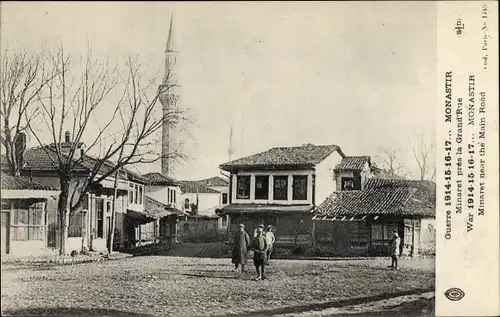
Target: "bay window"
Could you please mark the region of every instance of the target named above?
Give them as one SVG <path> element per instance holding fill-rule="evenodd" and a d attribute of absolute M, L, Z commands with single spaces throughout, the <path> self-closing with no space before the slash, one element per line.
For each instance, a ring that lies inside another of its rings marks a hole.
<path fill-rule="evenodd" d="M 273 185 L 274 193 L 274 200 L 287 200 L 288 198 L 288 176 L 274 176 L 274 187 Z"/>
<path fill-rule="evenodd" d="M 237 199 L 249 199 L 250 197 L 250 176 L 237 176 Z"/>
<path fill-rule="evenodd" d="M 255 179 L 255 199 L 259 199 L 266 200 L 268 199 L 269 189 L 269 176 L 256 176 Z"/>
<path fill-rule="evenodd" d="M 308 176 L 306 175 L 294 175 L 293 178 L 293 200 L 307 200 L 307 189 L 308 183 L 307 185 Z"/>

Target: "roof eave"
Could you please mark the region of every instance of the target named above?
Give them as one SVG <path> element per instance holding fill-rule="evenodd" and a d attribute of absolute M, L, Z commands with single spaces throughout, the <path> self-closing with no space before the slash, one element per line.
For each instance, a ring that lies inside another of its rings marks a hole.
<path fill-rule="evenodd" d="M 2 189 L 2 199 L 46 199 L 58 196 L 61 192 L 57 190 L 30 190 L 22 189 L 20 190 Z"/>

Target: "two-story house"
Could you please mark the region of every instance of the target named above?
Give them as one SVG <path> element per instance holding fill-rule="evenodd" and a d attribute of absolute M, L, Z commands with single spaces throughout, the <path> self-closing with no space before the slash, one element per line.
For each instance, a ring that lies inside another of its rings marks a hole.
<path fill-rule="evenodd" d="M 387 255 L 389 251 L 389 244 L 394 232 L 398 233 L 402 240 L 400 253 L 406 255 L 416 255 L 420 253 L 433 253 L 435 249 L 435 232 L 434 223 L 436 203 L 436 188 L 434 182 L 415 180 L 391 179 L 382 179 L 378 177 L 378 171 L 372 169 L 370 158 L 365 156 L 343 158 L 340 164 L 335 167 L 337 186 L 333 193 L 316 208 L 314 218 L 314 234 L 315 252 L 323 255 L 338 256 L 352 256 Z"/>
<path fill-rule="evenodd" d="M 229 238 L 231 239 L 239 224 L 244 224 L 248 233 L 252 233 L 259 224 L 275 226 L 276 243 L 278 247 L 290 249 L 306 248 L 311 245 L 313 237 L 313 215 L 314 207 L 324 201 L 337 186 L 334 169 L 345 155 L 337 145 L 319 145 L 307 144 L 301 146 L 273 148 L 267 151 L 239 159 L 220 165 L 221 169 L 230 173 L 230 179 L 229 204 L 218 211 L 222 215 L 229 215 Z"/>
<path fill-rule="evenodd" d="M 80 207 L 77 211 L 70 214 L 67 241 L 69 250 L 79 252 L 83 249 L 98 251 L 106 251 L 110 240 L 112 212 L 112 204 L 114 193 L 114 174 L 113 174 L 91 188 Z M 54 144 L 41 147 L 36 147 L 25 150 L 21 175 L 29 177 L 32 181 L 60 190 L 58 171 L 53 162 L 56 154 L 52 156 Z M 73 176 L 70 186 L 70 196 L 74 201 L 68 201 L 68 205 L 75 202 L 80 196 L 82 187 L 96 163 L 96 159 L 84 154 L 84 143 L 76 144 L 76 149 L 74 157 Z M 59 249 L 60 245 L 60 234 L 61 226 L 57 208 L 58 204 L 58 199 L 47 201 L 47 212 L 46 216 L 47 230 L 47 237 L 46 242 L 48 248 Z M 122 170 L 118 175 L 117 185 L 118 195 L 116 202 L 116 213 L 126 213 L 128 185 L 126 173 Z M 62 151 L 69 151 L 72 146 L 69 132 L 65 132 L 65 141 L 60 144 Z M 105 162 L 98 171 L 97 179 L 112 168 L 112 162 Z M 118 233 L 114 241 L 119 245 L 123 241 L 122 227 L 116 226 Z"/>

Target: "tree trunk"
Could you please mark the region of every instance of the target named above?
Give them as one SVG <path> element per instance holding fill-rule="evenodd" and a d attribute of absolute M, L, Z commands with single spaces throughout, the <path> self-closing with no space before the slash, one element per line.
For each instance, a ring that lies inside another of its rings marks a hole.
<path fill-rule="evenodd" d="M 111 225 L 111 231 L 108 235 L 109 246 L 108 247 L 108 253 L 111 255 L 113 251 L 114 238 L 115 228 L 116 210 L 116 206 L 118 191 L 117 185 L 119 173 L 118 174 L 119 170 L 117 170 L 115 174 L 115 178 L 113 187 L 114 191 L 114 193 L 112 203 Z"/>
<path fill-rule="evenodd" d="M 61 227 L 60 232 L 60 255 L 68 255 L 68 242 L 67 244 L 69 221 L 69 212 L 70 210 L 68 206 L 69 193 L 70 177 L 65 175 L 60 175 L 60 188 L 61 192 L 59 196 L 58 207 L 58 211 L 60 222 Z"/>

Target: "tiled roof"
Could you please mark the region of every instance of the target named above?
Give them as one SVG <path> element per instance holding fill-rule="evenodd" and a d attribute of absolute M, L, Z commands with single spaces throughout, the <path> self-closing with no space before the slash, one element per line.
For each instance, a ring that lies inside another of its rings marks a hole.
<path fill-rule="evenodd" d="M 168 206 L 150 197 L 146 196 L 145 195 L 144 208 L 144 213 L 148 216 L 152 218 L 160 219 L 160 218 L 173 214 L 183 214 L 182 211 L 168 207 Z"/>
<path fill-rule="evenodd" d="M 149 173 L 142 176 L 146 177 L 148 179 L 151 185 L 164 186 L 178 186 L 178 184 L 176 180 L 170 177 L 165 176 L 160 173 L 155 172 L 153 173 Z"/>
<path fill-rule="evenodd" d="M 24 169 L 40 171 L 53 171 L 57 169 L 57 159 L 56 154 L 50 146 L 46 146 L 45 149 L 41 147 L 28 148 L 25 152 L 24 158 L 25 164 Z M 88 155 L 84 155 L 82 159 L 73 158 L 74 163 L 73 172 L 87 172 L 93 169 L 99 160 Z M 114 163 L 110 161 L 106 161 L 101 166 L 98 172 L 102 174 L 109 172 L 114 167 Z"/>
<path fill-rule="evenodd" d="M 129 180 L 137 182 L 144 184 L 149 183 L 149 182 L 148 178 L 132 171 L 128 169 L 125 169 L 126 173 L 127 171 L 127 176 Z"/>
<path fill-rule="evenodd" d="M 177 182 L 179 183 L 181 190 L 184 193 L 208 193 L 219 194 L 219 191 L 217 191 L 208 187 L 203 184 L 202 184 L 197 181 L 181 181 Z"/>
<path fill-rule="evenodd" d="M 218 214 L 223 214 L 246 213 L 305 213 L 312 212 L 313 205 L 288 205 L 266 204 L 231 204 L 222 208 L 217 211 Z"/>
<path fill-rule="evenodd" d="M 214 176 L 216 177 L 213 177 L 205 179 L 198 181 L 198 182 L 203 184 L 207 186 L 218 186 L 222 187 L 225 186 L 229 186 L 229 181 L 227 178 L 223 178 L 218 176 Z"/>
<path fill-rule="evenodd" d="M 385 187 L 407 187 L 417 189 L 413 196 L 415 198 L 421 201 L 425 201 L 435 206 L 436 200 L 436 185 L 434 182 L 422 180 L 393 179 L 382 179 L 372 178 L 365 181 L 365 189 Z"/>
<path fill-rule="evenodd" d="M 370 157 L 368 156 L 347 156 L 343 158 L 342 158 L 341 162 L 335 167 L 335 170 L 363 170 L 365 163 L 371 164 L 370 163 Z"/>
<path fill-rule="evenodd" d="M 55 191 L 57 190 L 49 186 L 44 185 L 33 182 L 21 177 L 15 177 L 1 171 L 1 177 L 0 181 L 2 190 L 43 190 Z"/>
<path fill-rule="evenodd" d="M 435 184 L 431 182 L 391 180 L 381 180 L 377 179 L 367 181 L 367 185 L 363 191 L 343 191 L 335 192 L 317 207 L 315 211 L 317 217 L 374 215 L 406 215 L 411 216 L 434 217 L 436 205 L 435 198 Z"/>
<path fill-rule="evenodd" d="M 267 151 L 222 164 L 220 168 L 224 170 L 229 170 L 237 168 L 252 167 L 268 167 L 305 166 L 313 166 L 318 164 L 335 151 L 338 151 L 341 156 L 345 156 L 337 145 L 321 145 L 305 144 L 307 145 L 292 147 L 279 147 L 273 148 Z"/>

